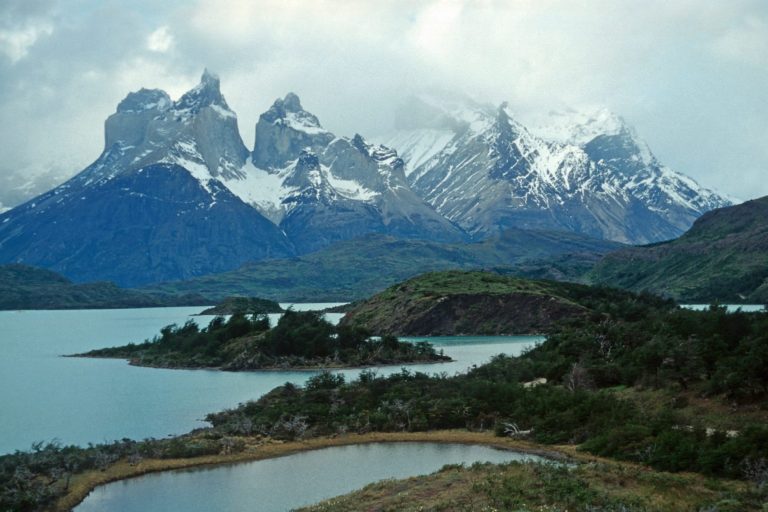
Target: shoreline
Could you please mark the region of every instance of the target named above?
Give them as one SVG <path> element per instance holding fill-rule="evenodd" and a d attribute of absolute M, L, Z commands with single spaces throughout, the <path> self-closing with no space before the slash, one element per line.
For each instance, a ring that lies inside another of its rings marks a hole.
<path fill-rule="evenodd" d="M 516 439 L 495 436 L 492 432 L 474 432 L 459 430 L 440 430 L 423 432 L 396 432 L 392 433 L 374 432 L 363 434 L 348 434 L 287 442 L 247 437 L 237 438 L 246 441 L 245 449 L 241 452 L 224 455 L 212 455 L 186 459 L 145 459 L 133 465 L 122 459 L 103 470 L 91 470 L 72 477 L 68 492 L 45 510 L 49 512 L 63 512 L 70 511 L 84 501 L 93 490 L 102 485 L 154 473 L 183 469 L 223 466 L 280 457 L 302 452 L 337 446 L 377 443 L 402 442 L 426 442 L 446 444 L 469 444 L 490 446 L 495 448 L 541 456 L 555 461 L 598 460 L 595 456 L 583 455 L 565 447 L 555 446 L 551 447 Z"/>
<path fill-rule="evenodd" d="M 58 357 L 71 358 L 120 360 L 126 361 L 128 365 L 141 368 L 147 368 L 173 370 L 195 370 L 218 371 L 235 373 L 256 372 L 275 372 L 308 371 L 338 370 L 361 369 L 392 367 L 404 367 L 425 364 L 433 365 L 455 362 L 455 359 L 446 356 L 448 359 L 430 360 L 422 360 L 406 362 L 378 363 L 374 363 L 366 365 L 347 365 L 299 366 L 271 366 L 260 368 L 232 370 L 224 369 L 220 366 L 168 366 L 144 364 L 138 364 L 128 358 L 119 357 L 79 354 L 65 354 Z"/>

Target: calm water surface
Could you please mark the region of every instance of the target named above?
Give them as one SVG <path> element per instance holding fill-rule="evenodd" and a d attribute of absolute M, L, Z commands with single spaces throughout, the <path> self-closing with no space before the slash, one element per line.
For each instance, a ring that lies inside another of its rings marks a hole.
<path fill-rule="evenodd" d="M 190 316 L 202 311 L 201 307 L 60 311 L 0 311 L 0 453 L 29 449 L 32 442 L 58 440 L 65 444 L 97 443 L 124 438 L 139 439 L 179 434 L 207 424 L 200 420 L 207 414 L 257 398 L 273 388 L 286 382 L 301 384 L 317 372 L 308 371 L 231 373 L 209 370 L 167 370 L 133 367 L 121 360 L 64 358 L 59 355 L 84 352 L 96 348 L 139 342 L 158 334 L 160 328 L 171 323 L 182 324 L 190 318 L 205 326 L 210 318 Z M 457 361 L 445 364 L 408 366 L 413 371 L 457 373 L 483 363 L 497 353 L 515 354 L 539 341 L 541 337 L 459 337 L 455 338 L 432 338 L 432 342 Z M 381 375 L 400 371 L 400 367 L 389 367 L 377 370 Z M 360 370 L 343 370 L 348 379 L 354 378 Z M 328 315 L 330 321 L 338 321 L 340 314 Z M 296 305 L 295 310 L 319 306 Z"/>
<path fill-rule="evenodd" d="M 432 473 L 446 464 L 485 462 L 506 462 L 514 460 L 542 460 L 537 457 L 483 446 L 471 445 L 424 443 L 383 443 L 329 448 L 272 459 L 212 468 L 159 473 L 105 485 L 94 490 L 81 505 L 75 508 L 76 512 L 116 511 L 125 512 L 204 512 L 223 509 L 229 512 L 283 511 L 309 504 L 358 489 L 370 483 L 389 478 L 401 478 Z"/>
<path fill-rule="evenodd" d="M 766 306 L 762 304 L 724 304 L 728 312 L 735 312 L 739 310 L 743 312 L 755 312 L 764 311 L 766 308 Z M 708 304 L 683 304 L 680 306 L 687 309 L 698 310 L 705 310 L 709 309 L 710 305 Z"/>

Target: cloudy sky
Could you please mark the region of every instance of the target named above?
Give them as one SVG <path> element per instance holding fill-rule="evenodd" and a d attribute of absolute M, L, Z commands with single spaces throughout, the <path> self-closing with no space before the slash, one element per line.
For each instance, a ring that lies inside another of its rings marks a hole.
<path fill-rule="evenodd" d="M 261 0 L 1 0 L 0 13 L 0 176 L 48 174 L 72 175 L 95 159 L 103 147 L 103 122 L 127 92 L 144 87 L 165 89 L 175 98 L 196 84 L 205 66 L 219 74 L 225 96 L 238 117 L 245 144 L 252 147 L 255 121 L 275 98 L 293 90 L 326 127 L 342 135 L 381 133 L 391 126 L 393 105 L 408 92 L 429 87 L 460 91 L 492 104 L 507 101 L 523 121 L 553 109 L 607 106 L 632 123 L 664 163 L 697 179 L 702 184 L 744 200 L 768 194 L 768 4 L 763 0 L 486 0 L 323 1 Z"/>

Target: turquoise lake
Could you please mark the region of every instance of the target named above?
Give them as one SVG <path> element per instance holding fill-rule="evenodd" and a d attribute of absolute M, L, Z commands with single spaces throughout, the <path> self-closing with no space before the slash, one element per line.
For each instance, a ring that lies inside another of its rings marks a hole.
<path fill-rule="evenodd" d="M 192 318 L 205 326 L 211 317 L 191 317 L 204 308 L 198 307 L 144 309 L 53 311 L 0 311 L 0 435 L 0 454 L 29 449 L 33 442 L 56 440 L 64 444 L 86 445 L 125 438 L 138 439 L 176 435 L 207 424 L 202 420 L 207 413 L 233 407 L 248 400 L 256 399 L 268 391 L 287 382 L 302 384 L 317 371 L 222 372 L 213 370 L 172 370 L 134 367 L 121 360 L 66 358 L 60 355 L 84 352 L 95 348 L 140 342 L 157 334 L 161 327 L 173 323 L 181 324 Z M 456 360 L 450 363 L 407 366 L 412 371 L 453 374 L 484 363 L 498 353 L 516 354 L 540 341 L 542 337 L 530 336 L 494 337 L 436 337 L 428 340 Z M 382 374 L 401 371 L 401 366 L 377 369 Z M 354 379 L 360 369 L 342 370 L 348 379 Z M 296 309 L 318 308 L 326 305 L 295 305 Z M 341 315 L 329 315 L 329 320 L 337 322 Z"/>

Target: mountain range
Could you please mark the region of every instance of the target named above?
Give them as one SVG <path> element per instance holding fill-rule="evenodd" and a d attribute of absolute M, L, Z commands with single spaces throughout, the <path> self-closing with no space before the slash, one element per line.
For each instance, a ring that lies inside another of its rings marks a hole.
<path fill-rule="evenodd" d="M 398 150 L 408 165 L 406 172 L 410 186 L 438 211 L 473 236 L 486 236 L 509 227 L 570 231 L 629 244 L 639 244 L 671 239 L 681 235 L 703 212 L 732 204 L 730 199 L 700 186 L 693 180 L 661 164 L 647 145 L 622 118 L 604 109 L 588 112 L 552 112 L 542 126 L 529 129 L 516 120 L 506 103 L 496 108 L 453 96 L 412 97 L 396 115 L 397 130 L 381 140 Z"/>
<path fill-rule="evenodd" d="M 536 131 L 517 123 L 506 104 L 496 108 L 464 100 L 449 101 L 420 98 L 409 99 L 398 118 L 398 129 L 385 145 L 374 143 L 357 134 L 347 138 L 325 130 L 316 116 L 304 109 L 298 96 L 289 92 L 258 118 L 253 150 L 246 149 L 238 130 L 237 118 L 221 93 L 219 78 L 206 70 L 199 84 L 174 102 L 165 91 L 145 89 L 128 94 L 105 123 L 105 148 L 95 162 L 64 184 L 0 215 L 0 263 L 23 263 L 52 269 L 76 281 L 112 280 L 125 287 L 188 278 L 235 269 L 247 262 L 301 256 L 343 241 L 373 234 L 439 243 L 462 243 L 498 235 L 511 228 L 569 232 L 631 244 L 658 241 L 678 236 L 703 212 L 730 204 L 728 199 L 661 165 L 647 147 L 619 117 L 603 111 L 596 116 L 563 116 Z"/>

